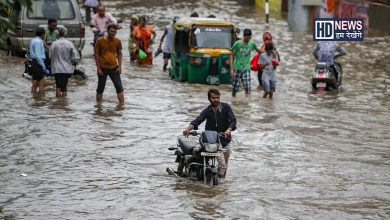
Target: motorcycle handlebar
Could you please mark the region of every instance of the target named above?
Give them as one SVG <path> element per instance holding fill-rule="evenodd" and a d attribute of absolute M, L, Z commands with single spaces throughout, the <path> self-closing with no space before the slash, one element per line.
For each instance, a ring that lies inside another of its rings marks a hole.
<path fill-rule="evenodd" d="M 196 136 L 201 133 L 197 133 L 199 132 L 196 130 L 193 130 L 188 133 L 193 136 Z"/>
<path fill-rule="evenodd" d="M 123 23 L 123 20 L 121 19 L 117 19 L 116 25 L 121 24 L 119 23 Z M 93 24 L 88 25 L 92 28 L 97 27 Z M 114 22 L 107 21 L 106 24 L 110 24 Z M 119 29 L 119 26 L 118 27 Z"/>
<path fill-rule="evenodd" d="M 336 59 L 345 55 L 346 54 L 342 54 L 340 53 L 335 55 L 334 54 L 334 59 Z"/>

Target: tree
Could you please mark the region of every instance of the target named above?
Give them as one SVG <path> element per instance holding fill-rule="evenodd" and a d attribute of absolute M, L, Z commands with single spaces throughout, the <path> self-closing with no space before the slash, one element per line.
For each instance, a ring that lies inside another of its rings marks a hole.
<path fill-rule="evenodd" d="M 7 33 L 9 30 L 13 30 L 15 22 L 17 18 L 17 17 L 12 16 L 13 12 L 16 11 L 20 11 L 22 6 L 24 6 L 28 8 L 28 10 L 31 10 L 32 0 L 0 0 L 0 44 L 3 44 L 5 40 Z"/>

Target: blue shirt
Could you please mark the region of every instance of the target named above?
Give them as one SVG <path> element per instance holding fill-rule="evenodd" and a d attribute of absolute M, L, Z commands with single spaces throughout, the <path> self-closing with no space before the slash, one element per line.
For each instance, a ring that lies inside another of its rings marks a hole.
<path fill-rule="evenodd" d="M 334 56 L 336 51 L 343 55 L 347 54 L 345 49 L 334 42 L 332 41 L 319 41 L 313 49 L 312 53 L 317 60 L 317 62 L 321 62 L 325 63 L 329 65 L 333 65 L 334 63 Z"/>
<path fill-rule="evenodd" d="M 36 37 L 30 41 L 30 48 L 29 50 L 31 58 L 36 60 L 41 67 L 45 70 L 46 69 L 44 61 L 46 59 L 45 55 L 45 51 L 43 43 L 43 41 L 40 37 Z"/>

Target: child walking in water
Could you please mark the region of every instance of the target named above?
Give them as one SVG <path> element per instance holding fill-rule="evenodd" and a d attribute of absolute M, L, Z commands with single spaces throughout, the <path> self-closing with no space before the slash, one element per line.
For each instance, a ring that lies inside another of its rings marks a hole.
<path fill-rule="evenodd" d="M 277 55 L 280 62 L 280 58 L 278 53 L 274 44 L 272 35 L 269 31 L 265 31 L 263 34 L 263 43 L 260 49 L 263 52 L 261 53 L 265 52 L 265 48 L 266 44 L 270 44 L 269 43 L 273 45 L 274 49 L 273 49 Z M 262 80 L 263 69 L 259 68 L 258 73 L 258 79 L 259 85 L 258 89 L 260 89 L 262 85 L 263 87 Z"/>
<path fill-rule="evenodd" d="M 265 45 L 265 50 L 266 52 L 261 54 L 260 56 L 259 63 L 260 67 L 263 71 L 262 78 L 261 77 L 264 93 L 263 98 L 267 98 L 267 96 L 271 99 L 273 98 L 273 94 L 275 91 L 277 78 L 276 80 L 276 69 L 279 64 L 279 57 L 275 51 L 274 52 L 274 47 L 272 43 L 269 43 Z"/>

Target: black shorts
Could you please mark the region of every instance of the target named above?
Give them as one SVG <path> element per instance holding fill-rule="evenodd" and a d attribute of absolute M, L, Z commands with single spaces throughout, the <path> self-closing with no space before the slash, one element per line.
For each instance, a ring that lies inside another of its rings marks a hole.
<path fill-rule="evenodd" d="M 171 57 L 171 53 L 168 53 L 164 52 L 163 55 L 163 59 L 170 59 Z"/>
<path fill-rule="evenodd" d="M 120 74 L 115 70 L 117 69 L 102 69 L 103 73 L 103 75 L 98 75 L 98 86 L 96 91 L 100 94 L 104 92 L 105 87 L 107 78 L 108 75 L 116 88 L 116 93 L 120 93 L 124 91 L 122 84 Z"/>
<path fill-rule="evenodd" d="M 58 73 L 54 74 L 54 75 L 56 83 L 56 87 L 57 89 L 60 88 L 61 90 L 61 92 L 66 92 L 67 90 L 68 79 L 70 78 L 72 74 L 62 73 Z"/>
<path fill-rule="evenodd" d="M 44 71 L 43 69 L 38 63 L 35 59 L 33 59 L 31 65 L 32 80 L 36 80 L 39 81 L 44 78 Z"/>

